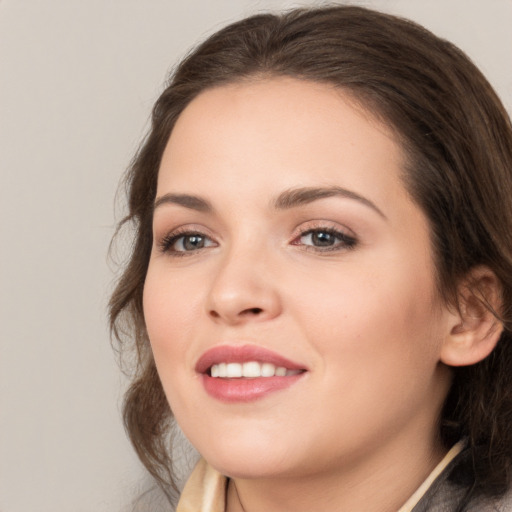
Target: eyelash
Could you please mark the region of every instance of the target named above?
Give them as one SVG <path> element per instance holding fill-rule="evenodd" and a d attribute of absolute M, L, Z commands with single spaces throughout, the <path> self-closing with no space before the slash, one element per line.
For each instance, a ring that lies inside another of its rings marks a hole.
<path fill-rule="evenodd" d="M 300 232 L 298 236 L 292 241 L 292 245 L 302 245 L 296 242 L 304 237 L 322 234 L 331 236 L 338 240 L 334 245 L 320 246 L 309 245 L 303 244 L 305 250 L 317 252 L 324 252 L 346 251 L 355 248 L 358 242 L 355 237 L 337 229 L 319 226 L 319 227 L 305 229 L 304 231 Z"/>
<path fill-rule="evenodd" d="M 344 232 L 330 227 L 317 227 L 306 229 L 302 231 L 292 240 L 291 245 L 299 246 L 303 246 L 305 250 L 319 253 L 347 251 L 355 248 L 358 242 L 355 237 Z M 189 256 L 201 251 L 204 249 L 215 245 L 215 242 L 207 235 L 199 231 L 186 229 L 175 231 L 169 234 L 162 239 L 159 244 L 160 251 L 173 257 L 180 257 Z M 177 250 L 172 248 L 181 238 L 183 241 L 188 237 L 197 237 L 207 241 L 212 242 L 209 246 L 203 247 L 193 250 Z M 316 234 L 329 235 L 338 240 L 334 245 L 320 246 L 308 245 L 299 243 L 300 239 L 306 236 L 313 236 Z"/>
<path fill-rule="evenodd" d="M 210 237 L 199 231 L 195 230 L 183 229 L 185 230 L 177 230 L 167 235 L 163 238 L 159 244 L 160 249 L 162 253 L 168 254 L 174 257 L 180 257 L 187 256 L 199 251 L 205 247 L 190 251 L 180 250 L 171 249 L 180 239 L 184 239 L 188 237 L 199 237 L 205 240 L 211 241 Z"/>

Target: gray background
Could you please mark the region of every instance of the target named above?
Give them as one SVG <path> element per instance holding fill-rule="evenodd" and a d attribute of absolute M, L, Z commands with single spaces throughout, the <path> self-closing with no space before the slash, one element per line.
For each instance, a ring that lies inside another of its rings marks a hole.
<path fill-rule="evenodd" d="M 126 439 L 119 416 L 123 382 L 109 344 L 105 308 L 113 277 L 106 255 L 113 227 L 123 210 L 113 211 L 116 185 L 146 127 L 149 111 L 172 64 L 198 40 L 231 20 L 264 9 L 303 5 L 299 2 L 235 0 L 116 0 L 0 0 L 0 221 L 1 225 L 0 294 L 0 512 L 107 512 L 127 510 L 131 499 L 144 487 L 143 472 Z M 459 45 L 483 69 L 510 112 L 512 108 L 512 0 L 373 0 L 359 3 L 413 18 Z"/>

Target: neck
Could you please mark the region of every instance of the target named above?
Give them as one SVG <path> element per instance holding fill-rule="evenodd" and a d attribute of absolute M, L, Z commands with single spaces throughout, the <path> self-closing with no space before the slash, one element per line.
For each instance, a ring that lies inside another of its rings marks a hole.
<path fill-rule="evenodd" d="M 421 445 L 410 445 L 404 454 L 403 441 L 394 449 L 388 446 L 373 451 L 370 459 L 360 463 L 351 463 L 334 471 L 323 471 L 291 477 L 252 479 L 232 479 L 228 488 L 227 512 L 251 512 L 264 510 L 268 512 L 281 512 L 285 510 L 293 510 L 297 512 L 320 510 L 327 512 L 343 510 L 349 510 L 353 512 L 396 512 L 423 482 L 445 454 L 437 439 Z"/>

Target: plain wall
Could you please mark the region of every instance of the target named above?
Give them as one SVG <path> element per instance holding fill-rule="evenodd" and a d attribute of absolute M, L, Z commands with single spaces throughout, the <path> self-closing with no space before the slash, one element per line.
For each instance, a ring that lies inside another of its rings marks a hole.
<path fill-rule="evenodd" d="M 300 5 L 291 1 L 209 0 L 111 0 L 0 0 L 0 206 L 1 212 L 0 311 L 0 512 L 112 512 L 130 509 L 129 504 L 144 485 L 144 474 L 125 436 L 119 414 L 123 382 L 110 346 L 105 311 L 113 277 L 106 255 L 116 218 L 113 205 L 117 183 L 146 127 L 150 109 L 172 64 L 200 39 L 230 21 L 263 9 Z M 512 108 L 512 0 L 373 0 L 360 3 L 410 17 L 461 46 L 485 72 L 510 112 Z"/>

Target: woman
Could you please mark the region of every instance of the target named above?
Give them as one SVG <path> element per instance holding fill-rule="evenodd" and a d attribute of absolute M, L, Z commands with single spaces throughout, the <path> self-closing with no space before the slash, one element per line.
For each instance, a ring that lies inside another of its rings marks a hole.
<path fill-rule="evenodd" d="M 341 6 L 246 18 L 214 34 L 182 62 L 154 107 L 152 127 L 127 176 L 130 213 L 125 220 L 137 227 L 132 255 L 110 303 L 113 334 L 137 347 L 138 367 L 125 401 L 125 423 L 139 457 L 170 497 L 173 487 L 170 429 L 174 418 L 203 457 L 185 487 L 177 511 L 283 511 L 510 510 L 512 383 L 512 132 L 508 116 L 486 80 L 458 49 L 411 22 L 358 7 Z"/>

